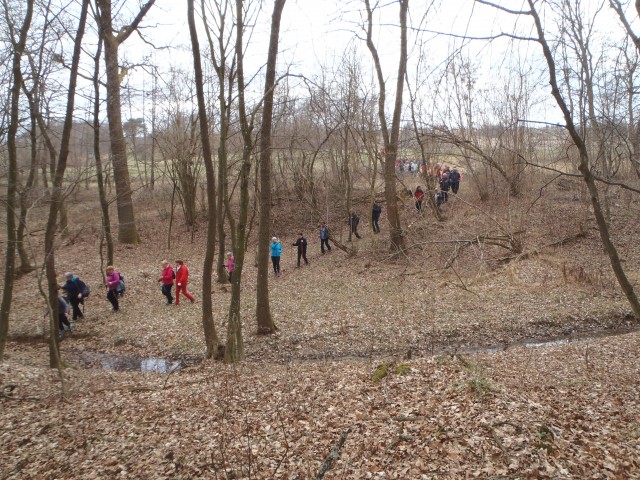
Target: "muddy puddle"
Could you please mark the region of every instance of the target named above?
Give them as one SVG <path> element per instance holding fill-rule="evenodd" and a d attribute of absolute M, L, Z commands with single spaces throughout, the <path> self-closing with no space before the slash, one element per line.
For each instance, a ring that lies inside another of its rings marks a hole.
<path fill-rule="evenodd" d="M 84 368 L 93 369 L 109 370 L 122 372 L 127 371 L 133 371 L 157 373 L 170 373 L 183 367 L 185 362 L 178 360 L 162 358 L 147 357 L 127 356 L 93 352 L 89 353 L 85 352 L 80 355 L 80 359 Z"/>

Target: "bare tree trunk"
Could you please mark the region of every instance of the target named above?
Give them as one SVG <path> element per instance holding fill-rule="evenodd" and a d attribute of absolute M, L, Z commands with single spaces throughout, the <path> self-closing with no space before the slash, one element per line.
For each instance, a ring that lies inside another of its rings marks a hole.
<path fill-rule="evenodd" d="M 531 14 L 534 20 L 539 42 L 548 66 L 552 94 L 561 110 L 565 119 L 565 126 L 578 150 L 580 155 L 580 164 L 578 168 L 583 177 L 589 191 L 596 221 L 604 248 L 609 257 L 612 268 L 620 286 L 628 300 L 637 319 L 640 319 L 640 303 L 634 290 L 624 271 L 616 248 L 611 238 L 609 228 L 600 200 L 600 195 L 595 180 L 591 171 L 588 150 L 583 138 L 579 134 L 572 118 L 571 112 L 560 92 L 557 80 L 555 60 L 546 40 L 542 24 L 533 0 L 528 0 Z"/>
<path fill-rule="evenodd" d="M 232 288 L 227 327 L 227 335 L 224 359 L 226 363 L 235 363 L 244 359 L 244 349 L 240 308 L 240 291 L 245 254 L 246 230 L 249 202 L 249 184 L 253 144 L 252 134 L 253 126 L 253 117 L 250 122 L 247 117 L 245 97 L 244 58 L 244 47 L 243 34 L 245 29 L 243 14 L 243 0 L 236 0 L 236 39 L 235 48 L 237 65 L 238 111 L 243 144 L 242 159 L 240 174 L 240 209 L 237 224 L 229 218 L 232 230 L 235 230 L 233 237 L 233 245 L 235 264 L 234 272 L 232 278 Z"/>
<path fill-rule="evenodd" d="M 0 363 L 4 358 L 4 352 L 8 334 L 9 316 L 12 299 L 15 271 L 16 231 L 16 196 L 18 179 L 17 150 L 16 142 L 19 120 L 19 98 L 23 80 L 21 69 L 21 60 L 25 47 L 33 13 L 34 0 L 28 0 L 25 15 L 22 26 L 19 31 L 19 39 L 13 46 L 13 56 L 12 61 L 13 81 L 10 92 L 10 110 L 9 125 L 7 135 L 8 164 L 7 181 L 6 217 L 7 229 L 7 245 L 5 257 L 4 287 L 0 309 Z"/>
<path fill-rule="evenodd" d="M 109 205 L 106 195 L 103 174 L 103 169 L 100 148 L 100 91 L 99 76 L 100 60 L 102 45 L 102 37 L 99 32 L 98 49 L 94 58 L 94 75 L 93 79 L 94 93 L 93 132 L 93 151 L 95 159 L 97 182 L 102 218 L 102 223 L 103 233 L 107 248 L 107 265 L 113 265 L 114 261 L 114 247 L 110 222 Z"/>
<path fill-rule="evenodd" d="M 399 0 L 400 8 L 400 24 L 401 34 L 400 55 L 396 86 L 396 95 L 392 120 L 391 131 L 389 132 L 385 113 L 386 91 L 385 82 L 378 53 L 372 39 L 373 25 L 373 14 L 369 0 L 365 0 L 367 11 L 367 46 L 373 58 L 380 91 L 378 105 L 379 116 L 385 150 L 385 163 L 384 167 L 385 187 L 385 197 L 387 205 L 387 217 L 390 228 L 390 235 L 391 249 L 398 252 L 403 250 L 405 246 L 398 205 L 396 186 L 395 164 L 397 156 L 402 104 L 404 81 L 406 73 L 407 59 L 407 13 L 409 0 Z"/>
<path fill-rule="evenodd" d="M 121 80 L 118 59 L 118 48 L 138 26 L 156 0 L 150 0 L 144 4 L 136 17 L 130 25 L 123 27 L 115 35 L 113 29 L 112 6 L 112 0 L 96 0 L 99 7 L 99 23 L 104 43 L 106 72 L 107 76 L 107 118 L 108 116 L 112 160 L 116 187 L 118 219 L 118 240 L 123 243 L 134 244 L 139 242 L 139 238 L 136 228 L 128 164 L 127 147 L 122 125 L 120 84 Z"/>
<path fill-rule="evenodd" d="M 199 44 L 194 15 L 194 0 L 188 0 L 188 19 L 194 65 L 195 78 L 202 146 L 205 166 L 207 185 L 207 214 L 208 218 L 207 229 L 207 237 L 205 257 L 203 267 L 203 284 L 202 297 L 203 307 L 202 320 L 206 346 L 206 354 L 209 359 L 217 354 L 219 342 L 213 317 L 212 306 L 212 275 L 215 244 L 216 216 L 216 205 L 215 180 L 211 147 L 209 137 L 209 131 L 205 100 L 204 96 L 203 79 Z"/>
<path fill-rule="evenodd" d="M 19 197 L 20 203 L 20 213 L 17 231 L 17 246 L 20 259 L 20 266 L 18 270 L 19 274 L 25 274 L 35 270 L 32 264 L 24 243 L 27 218 L 27 214 L 30 206 L 29 197 L 36 178 L 37 168 L 38 149 L 37 140 L 37 117 L 38 105 L 36 104 L 38 96 L 37 89 L 37 82 L 34 82 L 34 91 L 32 95 L 33 100 L 29 99 L 30 119 L 31 128 L 30 135 L 30 143 L 31 153 L 28 177 L 23 188 L 21 189 Z"/>
<path fill-rule="evenodd" d="M 258 240 L 257 297 L 256 309 L 257 329 L 258 334 L 271 334 L 277 331 L 271 314 L 270 307 L 268 283 L 269 273 L 269 242 L 271 222 L 271 134 L 274 98 L 276 66 L 279 38 L 281 16 L 286 0 L 276 0 L 273 11 L 265 83 L 264 104 L 260 136 L 260 210 Z"/>
<path fill-rule="evenodd" d="M 74 42 L 74 49 L 71 66 L 67 99 L 67 105 L 60 145 L 59 155 L 54 176 L 48 220 L 46 225 L 44 245 L 45 255 L 45 267 L 48 286 L 49 303 L 50 311 L 54 314 L 50 316 L 49 360 L 51 368 L 59 368 L 61 363 L 58 346 L 58 287 L 55 266 L 55 244 L 56 220 L 62 200 L 62 188 L 69 150 L 70 137 L 73 124 L 73 116 L 75 101 L 75 95 L 79 62 L 82 49 L 81 46 L 87 15 L 89 0 L 83 0 L 77 33 Z"/>

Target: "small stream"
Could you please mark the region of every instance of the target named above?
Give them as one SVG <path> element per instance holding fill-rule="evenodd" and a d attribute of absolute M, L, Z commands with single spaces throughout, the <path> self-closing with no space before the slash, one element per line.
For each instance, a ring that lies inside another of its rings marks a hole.
<path fill-rule="evenodd" d="M 415 350 L 416 357 L 435 356 L 453 352 L 470 354 L 487 353 L 494 353 L 514 348 L 537 349 L 564 346 L 578 342 L 624 335 L 640 331 L 640 326 L 623 328 L 584 333 L 561 337 L 531 337 L 508 343 L 475 346 L 466 344 L 448 343 L 421 347 Z M 187 365 L 193 365 L 202 361 L 204 357 L 196 355 L 166 358 L 131 356 L 93 352 L 83 352 L 78 355 L 84 368 L 116 371 L 120 372 L 131 371 L 159 373 L 169 373 L 178 370 Z M 335 355 L 330 352 L 318 353 L 287 358 L 286 363 L 298 361 L 306 362 L 336 360 L 361 360 L 382 355 L 393 355 L 402 354 L 406 351 L 364 352 L 352 352 L 341 355 Z"/>

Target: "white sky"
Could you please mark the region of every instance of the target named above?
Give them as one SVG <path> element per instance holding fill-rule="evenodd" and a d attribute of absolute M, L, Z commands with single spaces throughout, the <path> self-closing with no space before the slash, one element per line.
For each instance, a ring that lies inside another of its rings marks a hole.
<path fill-rule="evenodd" d="M 283 15 L 279 65 L 291 65 L 292 73 L 314 76 L 322 67 L 333 68 L 347 46 L 354 43 L 361 49 L 363 64 L 370 68 L 371 60 L 363 42 L 355 39 L 354 32 L 360 31 L 357 25 L 363 16 L 364 2 L 360 0 L 287 0 Z M 409 11 L 412 23 L 432 32 L 452 32 L 458 35 L 485 37 L 519 29 L 524 35 L 531 33 L 532 25 L 529 17 L 516 17 L 470 0 L 443 0 L 431 7 L 425 23 L 421 23 L 429 2 L 423 0 L 410 0 Z M 170 45 L 175 48 L 155 52 L 155 57 L 165 71 L 171 66 L 180 66 L 191 71 L 190 43 L 186 17 L 186 0 L 157 0 L 144 22 L 145 34 L 157 45 Z M 398 29 L 398 6 L 396 0 L 388 0 L 375 19 L 377 43 L 382 59 L 384 72 L 388 80 L 389 97 L 393 97 L 399 40 Z M 468 48 L 469 56 L 478 69 L 478 88 L 489 88 L 496 83 L 497 68 L 512 60 L 514 50 L 505 38 L 494 42 L 480 41 L 472 42 Z M 265 64 L 272 2 L 267 0 L 246 56 L 247 70 L 255 70 Z M 442 65 L 454 48 L 462 45 L 463 40 L 433 33 L 421 37 L 429 40 L 422 49 L 423 59 L 429 68 L 435 69 Z M 122 48 L 121 59 L 135 63 L 150 52 L 150 48 L 133 35 Z M 599 26 L 605 37 L 612 31 L 619 36 L 623 33 L 611 9 L 606 4 L 599 16 Z M 530 61 L 540 61 L 540 46 L 532 42 L 520 42 L 514 53 Z M 536 116 L 554 122 L 562 120 L 553 102 L 546 98 Z M 410 61 L 413 65 L 418 55 L 417 36 L 413 31 L 409 41 Z M 144 73 L 136 68 L 128 79 L 131 84 L 141 85 Z M 524 8 L 524 1 L 502 0 L 502 4 L 514 9 Z M 547 77 L 541 64 L 535 82 L 542 83 L 543 95 Z M 137 7 L 138 1 L 127 0 L 126 6 L 132 13 Z M 601 4 L 595 0 L 582 0 L 588 6 Z M 409 75 L 415 77 L 415 67 L 409 65 Z M 201 33 L 201 48 L 205 46 L 205 36 Z M 132 14 L 122 17 L 132 18 Z"/>

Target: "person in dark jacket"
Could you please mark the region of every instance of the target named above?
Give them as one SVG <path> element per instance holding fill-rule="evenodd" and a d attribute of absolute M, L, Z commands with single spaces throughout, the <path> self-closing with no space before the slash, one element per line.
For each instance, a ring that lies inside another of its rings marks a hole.
<path fill-rule="evenodd" d="M 459 190 L 460 183 L 461 177 L 460 173 L 457 168 L 458 167 L 455 167 L 450 171 L 449 176 L 449 180 L 452 192 L 455 194 L 457 194 Z"/>
<path fill-rule="evenodd" d="M 73 328 L 68 319 L 70 311 L 70 307 L 67 300 L 64 296 L 58 296 L 58 312 L 59 334 L 61 336 L 63 336 L 65 332 L 65 326 L 67 327 L 66 331 L 71 331 Z"/>
<path fill-rule="evenodd" d="M 382 211 L 382 207 L 380 205 L 377 200 L 376 200 L 373 205 L 372 210 L 372 227 L 375 234 L 380 233 L 379 220 Z"/>
<path fill-rule="evenodd" d="M 301 258 L 304 259 L 305 264 L 309 263 L 306 256 L 307 248 L 307 239 L 304 237 L 302 232 L 299 232 L 297 241 L 293 243 L 293 246 L 297 246 L 297 267 L 300 267 Z"/>
<path fill-rule="evenodd" d="M 449 178 L 449 172 L 446 171 L 442 174 L 440 182 L 440 187 L 442 195 L 442 201 L 447 203 L 448 199 L 448 192 L 451 186 Z"/>
<path fill-rule="evenodd" d="M 354 211 L 350 215 L 349 219 L 349 223 L 350 225 L 351 231 L 356 237 L 356 238 L 360 239 L 362 237 L 358 234 L 357 229 L 359 224 L 360 218 L 358 214 Z"/>
<path fill-rule="evenodd" d="M 82 292 L 81 283 L 78 277 L 74 276 L 72 272 L 65 272 L 66 281 L 62 288 L 66 293 L 68 301 L 72 309 L 72 317 L 74 321 L 80 318 L 85 318 L 79 307 L 84 301 Z"/>

